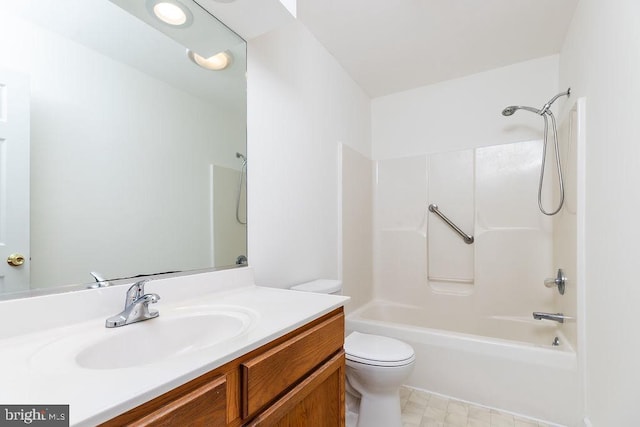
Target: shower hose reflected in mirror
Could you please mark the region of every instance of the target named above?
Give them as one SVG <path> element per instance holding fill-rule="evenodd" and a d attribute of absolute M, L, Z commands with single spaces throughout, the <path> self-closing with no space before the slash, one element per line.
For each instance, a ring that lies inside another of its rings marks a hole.
<path fill-rule="evenodd" d="M 242 225 L 246 225 L 247 223 L 246 218 L 244 222 L 240 218 L 240 203 L 243 189 L 246 185 L 246 171 L 247 161 L 246 157 L 242 154 L 236 151 L 236 158 L 242 159 L 242 165 L 239 182 L 236 204 L 236 219 L 238 223 Z M 246 195 L 246 188 L 245 193 Z"/>
<path fill-rule="evenodd" d="M 538 204 L 540 211 L 544 214 L 549 216 L 557 214 L 562 208 L 564 201 L 564 185 L 558 145 L 558 139 L 556 121 L 554 116 L 550 109 L 551 105 L 561 96 L 570 96 L 571 87 L 567 91 L 557 94 L 540 109 L 526 106 L 508 106 L 502 112 L 502 116 L 511 116 L 518 110 L 525 110 L 542 116 L 544 120 L 544 136 L 542 158 L 538 192 Z M 559 203 L 556 209 L 550 212 L 546 211 L 542 204 L 542 190 L 544 179 L 546 155 L 549 128 L 547 116 L 551 118 L 552 125 L 557 175 L 558 175 L 560 199 Z"/>

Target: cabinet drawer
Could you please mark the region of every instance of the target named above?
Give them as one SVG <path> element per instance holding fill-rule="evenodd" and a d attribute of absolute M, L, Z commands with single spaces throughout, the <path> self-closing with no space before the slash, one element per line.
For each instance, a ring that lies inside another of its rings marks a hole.
<path fill-rule="evenodd" d="M 344 315 L 340 313 L 299 334 L 266 352 L 241 364 L 242 380 L 242 417 L 246 418 L 252 415 L 286 391 L 308 373 L 342 348 L 344 340 Z"/>
<path fill-rule="evenodd" d="M 244 427 L 280 427 L 303 426 L 326 427 L 345 427 L 345 403 L 344 399 L 345 377 L 345 360 L 344 351 L 341 351 L 308 376 L 267 409 L 261 413 Z"/>
<path fill-rule="evenodd" d="M 127 425 L 134 426 L 218 426 L 226 425 L 226 405 L 227 401 L 226 394 L 226 379 L 223 375 L 177 398 L 173 399 L 157 410 Z"/>

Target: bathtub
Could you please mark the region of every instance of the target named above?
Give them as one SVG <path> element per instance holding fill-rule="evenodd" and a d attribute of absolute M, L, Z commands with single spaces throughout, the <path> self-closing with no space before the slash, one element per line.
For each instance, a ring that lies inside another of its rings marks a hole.
<path fill-rule="evenodd" d="M 436 316 L 419 307 L 400 305 L 384 301 L 372 301 L 346 317 L 346 330 L 387 336 L 399 339 L 412 345 L 416 353 L 416 365 L 407 385 L 462 400 L 560 425 L 581 426 L 579 402 L 579 378 L 576 353 L 568 344 L 555 322 L 534 320 L 524 317 L 486 317 L 479 319 L 456 319 L 454 315 Z M 560 345 L 552 346 L 555 337 L 559 337 Z"/>

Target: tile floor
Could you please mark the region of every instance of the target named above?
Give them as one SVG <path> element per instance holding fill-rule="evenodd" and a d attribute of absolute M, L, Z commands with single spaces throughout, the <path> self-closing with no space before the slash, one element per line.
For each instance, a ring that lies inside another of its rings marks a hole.
<path fill-rule="evenodd" d="M 551 427 L 551 425 L 486 408 L 447 398 L 427 392 L 406 387 L 401 387 L 401 393 L 402 415 L 403 427 Z"/>

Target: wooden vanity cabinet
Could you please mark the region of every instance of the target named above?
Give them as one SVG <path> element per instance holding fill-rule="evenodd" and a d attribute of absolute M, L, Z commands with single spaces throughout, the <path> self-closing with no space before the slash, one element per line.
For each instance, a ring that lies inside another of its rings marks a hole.
<path fill-rule="evenodd" d="M 320 367 L 299 384 L 270 406 L 245 426 L 271 426 L 286 427 L 295 426 L 306 427 L 310 426 L 317 427 L 333 427 L 345 425 L 345 406 L 344 395 L 345 389 L 345 352 L 341 351 Z"/>
<path fill-rule="evenodd" d="M 227 385 L 225 376 L 218 376 L 212 380 L 183 394 L 171 392 L 164 395 L 160 407 L 150 412 L 141 409 L 139 414 L 142 417 L 122 425 L 137 426 L 201 426 L 226 425 L 227 417 L 227 401 L 226 397 Z"/>
<path fill-rule="evenodd" d="M 344 392 L 345 383 L 344 330 L 344 310 L 340 308 L 299 328 L 292 332 L 129 411 L 101 425 L 106 427 L 137 426 L 225 426 L 229 427 L 252 426 L 304 426 L 333 427 L 345 425 Z"/>

